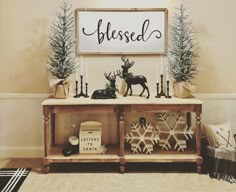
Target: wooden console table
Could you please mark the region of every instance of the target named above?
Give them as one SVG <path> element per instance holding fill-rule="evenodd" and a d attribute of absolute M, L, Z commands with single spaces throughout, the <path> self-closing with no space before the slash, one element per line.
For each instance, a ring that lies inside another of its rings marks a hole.
<path fill-rule="evenodd" d="M 200 100 L 193 98 L 184 99 L 174 98 L 169 99 L 161 98 L 154 98 L 146 99 L 142 97 L 138 97 L 134 96 L 130 97 L 126 97 L 120 96 L 118 99 L 95 100 L 88 98 L 78 98 L 56 99 L 48 99 L 42 102 L 44 118 L 44 133 L 45 151 L 44 164 L 46 168 L 46 172 L 48 172 L 51 163 L 68 162 L 115 162 L 120 163 L 120 172 L 125 173 L 125 163 L 128 162 L 196 162 L 197 166 L 197 173 L 201 172 L 202 159 L 201 154 L 201 145 L 200 141 L 201 137 L 201 123 L 202 103 Z M 192 112 L 196 114 L 196 148 L 191 151 L 178 152 L 172 151 L 159 151 L 158 153 L 148 154 L 134 154 L 127 150 L 125 150 L 125 123 L 124 114 L 130 112 L 143 112 L 147 113 L 168 112 Z M 70 112 L 89 113 L 116 113 L 118 124 L 117 131 L 119 139 L 119 143 L 116 145 L 106 146 L 109 150 L 104 154 L 98 155 L 88 154 L 90 155 L 81 154 L 77 154 L 66 157 L 62 155 L 62 147 L 55 145 L 54 140 L 55 130 L 56 132 L 55 123 L 55 117 L 57 113 L 72 113 Z"/>

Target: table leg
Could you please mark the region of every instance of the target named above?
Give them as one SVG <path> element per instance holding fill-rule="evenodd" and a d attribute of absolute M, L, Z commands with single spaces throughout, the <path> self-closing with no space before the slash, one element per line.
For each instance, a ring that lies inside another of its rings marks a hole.
<path fill-rule="evenodd" d="M 202 113 L 198 112 L 196 114 L 196 141 L 197 157 L 198 155 L 197 160 L 197 172 L 200 173 L 201 173 L 202 169 L 202 164 L 201 149 L 201 114 Z"/>
<path fill-rule="evenodd" d="M 49 152 L 49 107 L 45 106 L 43 107 L 44 123 L 44 141 L 45 155 L 45 159 L 48 156 Z M 46 172 L 48 172 L 47 170 L 49 170 L 48 167 L 47 169 L 48 165 L 44 160 L 44 165 L 46 166 Z"/>
<path fill-rule="evenodd" d="M 121 174 L 125 173 L 125 158 L 123 157 L 124 158 L 120 157 L 120 173 L 123 173 Z"/>
<path fill-rule="evenodd" d="M 120 108 L 119 110 L 118 117 L 118 121 L 120 122 L 118 122 L 120 134 L 120 172 L 123 173 L 125 172 L 125 164 L 124 149 L 124 117 L 123 108 Z"/>
<path fill-rule="evenodd" d="M 44 173 L 47 174 L 49 173 L 50 169 L 50 164 L 46 164 L 45 166 L 44 164 Z"/>
<path fill-rule="evenodd" d="M 55 113 L 51 113 L 51 118 L 50 116 L 51 120 L 51 127 L 50 125 L 51 129 L 51 145 L 52 147 L 55 146 Z"/>

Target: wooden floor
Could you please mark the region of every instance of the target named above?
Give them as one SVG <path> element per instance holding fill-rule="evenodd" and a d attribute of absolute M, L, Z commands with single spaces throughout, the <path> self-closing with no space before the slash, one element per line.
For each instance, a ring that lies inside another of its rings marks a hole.
<path fill-rule="evenodd" d="M 43 159 L 0 159 L 0 168 L 14 168 L 19 167 L 32 168 L 32 170 L 20 188 L 19 192 L 50 192 L 54 191 L 59 192 L 75 191 L 86 192 L 128 192 L 130 191 L 141 192 L 145 191 L 152 192 L 220 192 L 225 191 L 230 192 L 234 192 L 236 188 L 236 184 L 230 184 L 221 180 L 211 179 L 207 174 L 199 174 L 195 172 L 196 164 L 148 164 L 127 164 L 127 173 L 123 174 L 119 174 L 119 164 L 114 164 L 110 165 L 105 163 L 95 164 L 59 164 L 55 165 L 53 170 L 48 174 L 43 173 Z"/>
<path fill-rule="evenodd" d="M 39 172 L 42 171 L 43 165 L 43 159 L 41 158 L 10 158 L 3 158 L 5 159 L 0 159 L 0 168 L 32 168 L 32 170 Z"/>
<path fill-rule="evenodd" d="M 0 160 L 0 167 L 3 168 L 12 168 L 23 167 L 27 167 L 35 169 L 38 169 L 42 167 L 43 165 L 43 159 L 41 158 L 3 158 L 1 159 Z"/>

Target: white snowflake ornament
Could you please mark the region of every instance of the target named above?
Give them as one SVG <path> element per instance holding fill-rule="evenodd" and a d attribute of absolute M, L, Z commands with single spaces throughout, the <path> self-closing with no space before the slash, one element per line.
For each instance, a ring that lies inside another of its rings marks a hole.
<path fill-rule="evenodd" d="M 134 122 L 131 125 L 131 130 L 125 137 L 126 142 L 130 143 L 131 145 L 131 150 L 133 153 L 137 153 L 144 152 L 147 154 L 151 154 L 151 153 L 153 150 L 153 146 L 159 142 L 159 130 L 154 128 L 150 123 L 146 124 L 145 119 L 146 118 L 140 118 L 139 124 Z"/>
<path fill-rule="evenodd" d="M 173 147 L 172 146 L 174 142 L 174 150 L 183 151 L 187 148 L 186 140 L 188 140 L 192 138 L 193 132 L 192 127 L 188 127 L 185 120 L 185 114 L 183 113 L 161 113 L 157 114 L 158 126 L 160 130 L 160 136 L 161 138 L 159 144 L 162 148 L 162 150 L 169 150 Z"/>

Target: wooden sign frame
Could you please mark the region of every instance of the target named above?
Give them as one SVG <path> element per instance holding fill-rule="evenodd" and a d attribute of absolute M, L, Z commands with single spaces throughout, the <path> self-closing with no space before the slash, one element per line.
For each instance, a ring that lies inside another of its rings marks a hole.
<path fill-rule="evenodd" d="M 75 23 L 76 45 L 76 55 L 110 55 L 165 55 L 167 52 L 168 20 L 168 10 L 165 8 L 154 8 L 150 9 L 75 9 Z"/>

